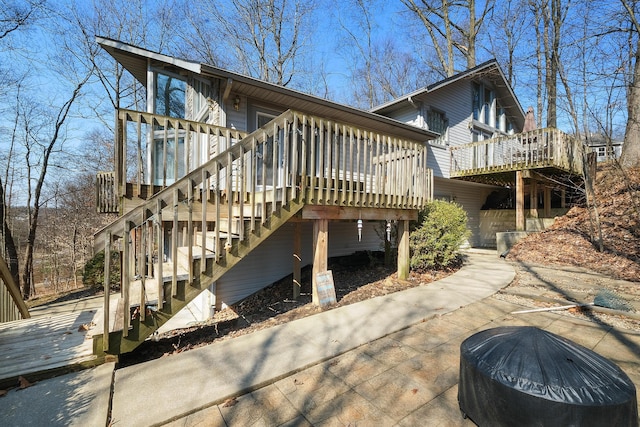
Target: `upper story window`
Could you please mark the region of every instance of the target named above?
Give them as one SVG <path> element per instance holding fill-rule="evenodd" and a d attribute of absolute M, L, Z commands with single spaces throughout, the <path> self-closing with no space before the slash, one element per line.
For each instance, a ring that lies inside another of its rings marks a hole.
<path fill-rule="evenodd" d="M 438 138 L 430 142 L 446 145 L 448 142 L 448 120 L 444 112 L 433 108 L 429 108 L 426 112 L 426 122 L 428 129 L 441 135 Z"/>
<path fill-rule="evenodd" d="M 472 90 L 472 123 L 474 127 L 482 128 L 486 130 L 491 130 L 495 129 L 505 134 L 513 133 L 513 125 L 508 118 L 507 111 L 496 99 L 495 91 L 491 88 L 481 83 L 473 83 Z"/>
<path fill-rule="evenodd" d="M 185 118 L 186 85 L 186 81 L 176 76 L 157 72 L 155 80 L 155 113 L 158 114 L 178 118 Z"/>
<path fill-rule="evenodd" d="M 496 127 L 496 105 L 495 92 L 489 87 L 479 83 L 473 83 L 473 97 L 472 101 L 473 115 L 474 120 L 492 127 Z"/>
<path fill-rule="evenodd" d="M 194 120 L 199 121 L 205 121 L 208 116 L 209 109 L 208 100 L 211 96 L 211 86 L 209 82 L 195 78 L 193 81 L 193 106 Z"/>

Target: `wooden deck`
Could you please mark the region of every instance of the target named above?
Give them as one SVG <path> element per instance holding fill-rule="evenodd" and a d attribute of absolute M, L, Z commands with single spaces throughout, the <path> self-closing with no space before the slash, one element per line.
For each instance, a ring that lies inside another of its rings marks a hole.
<path fill-rule="evenodd" d="M 571 136 L 552 128 L 545 128 L 523 133 L 484 140 L 451 148 L 451 177 L 482 181 L 491 175 L 498 176 L 524 170 L 541 169 L 563 173 L 579 175 L 583 174 L 583 166 L 584 148 L 581 142 Z"/>
<path fill-rule="evenodd" d="M 0 390 L 16 386 L 18 377 L 22 376 L 31 382 L 69 371 L 101 364 L 105 360 L 93 354 L 93 335 L 97 330 L 96 325 L 100 323 L 102 298 L 98 297 L 85 300 L 81 302 L 75 301 L 36 308 L 32 310 L 30 319 L 18 320 L 0 324 Z"/>

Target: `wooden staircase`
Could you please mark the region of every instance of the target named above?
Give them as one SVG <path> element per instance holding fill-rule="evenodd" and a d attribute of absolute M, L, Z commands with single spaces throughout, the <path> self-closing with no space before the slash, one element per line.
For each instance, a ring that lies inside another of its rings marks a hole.
<path fill-rule="evenodd" d="M 95 235 L 96 247 L 120 253 L 121 295 L 115 308 L 106 292 L 102 335 L 94 338 L 94 353 L 120 354 L 131 351 L 276 231 L 280 227 L 299 213 L 305 205 L 341 206 L 347 208 L 401 209 L 418 210 L 432 197 L 432 172 L 426 166 L 426 149 L 423 144 L 368 131 L 288 110 L 263 127 L 241 139 L 206 163 L 188 172 L 185 176 L 148 198 L 128 202 L 133 208 Z M 186 140 L 193 124 L 169 118 L 157 118 L 121 110 L 119 129 L 126 129 L 128 120 L 145 120 L 150 123 L 163 123 L 173 129 L 176 136 L 181 128 Z M 109 283 L 116 266 L 111 265 L 110 257 L 105 257 L 105 283 Z M 124 195 L 126 185 L 118 182 L 119 190 L 110 190 L 102 193 Z M 138 141 L 144 140 L 138 121 Z"/>

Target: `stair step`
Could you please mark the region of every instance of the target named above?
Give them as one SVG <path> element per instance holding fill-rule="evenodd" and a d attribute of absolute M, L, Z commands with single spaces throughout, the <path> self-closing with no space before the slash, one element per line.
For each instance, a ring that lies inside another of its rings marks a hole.
<path fill-rule="evenodd" d="M 211 257 L 213 257 L 215 253 L 215 231 L 211 231 L 206 233 L 206 247 L 207 251 L 211 253 Z M 195 236 L 194 242 L 198 249 L 198 258 L 199 260 L 201 250 L 200 248 L 202 244 L 202 234 L 198 231 Z M 231 235 L 225 232 L 220 232 L 219 235 L 221 240 L 235 239 L 239 239 L 239 234 L 232 233 Z M 209 256 L 206 257 L 209 258 Z"/>

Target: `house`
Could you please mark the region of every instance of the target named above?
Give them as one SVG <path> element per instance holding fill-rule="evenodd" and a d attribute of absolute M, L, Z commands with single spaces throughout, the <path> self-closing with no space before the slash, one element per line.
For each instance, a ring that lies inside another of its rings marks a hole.
<path fill-rule="evenodd" d="M 300 290 L 300 267 L 312 264 L 313 302 L 321 304 L 327 296 L 318 284 L 319 275 L 327 270 L 327 257 L 380 248 L 385 244 L 378 230 L 391 222 L 398 224 L 398 276 L 407 278 L 409 267 L 409 221 L 416 219 L 418 211 L 434 196 L 460 202 L 468 212 L 473 233 L 470 245 L 484 245 L 480 212 L 490 195 L 512 182 L 517 192 L 516 226 L 524 214 L 524 180 L 534 187 L 544 173 L 564 173 L 573 166 L 567 162 L 567 148 L 574 145 L 554 129 L 521 133 L 525 116 L 495 60 L 367 112 L 215 67 L 174 58 L 115 40 L 98 37 L 97 42 L 147 89 L 146 111 L 117 110 L 114 170 L 97 174 L 98 211 L 118 213 L 119 218 L 95 234 L 96 247 L 120 253 L 122 293 L 114 303 L 106 294 L 102 339 L 94 340 L 95 352 L 120 353 L 130 351 L 185 307 L 196 302 L 207 317 L 209 309 L 232 304 L 276 280 L 293 273 L 293 295 Z M 105 266 L 106 283 L 112 270 L 109 260 Z"/>
<path fill-rule="evenodd" d="M 496 60 L 490 60 L 470 69 L 425 87 L 375 108 L 370 111 L 439 133 L 438 137 L 427 142 L 428 165 L 434 172 L 434 198 L 457 201 L 467 211 L 471 234 L 469 246 L 496 247 L 496 233 L 519 230 L 538 230 L 567 210 L 567 187 L 561 184 L 564 180 L 582 175 L 582 146 L 572 138 L 554 129 L 527 129 L 525 133 L 525 114 L 499 65 Z"/>
<path fill-rule="evenodd" d="M 602 162 L 615 159 L 619 159 L 622 152 L 623 141 L 618 140 L 614 140 L 601 133 L 590 133 L 584 140 L 586 146 L 596 153 L 596 158 L 597 162 Z"/>

